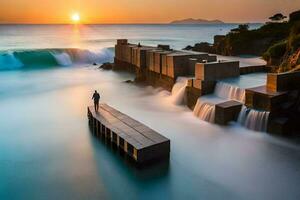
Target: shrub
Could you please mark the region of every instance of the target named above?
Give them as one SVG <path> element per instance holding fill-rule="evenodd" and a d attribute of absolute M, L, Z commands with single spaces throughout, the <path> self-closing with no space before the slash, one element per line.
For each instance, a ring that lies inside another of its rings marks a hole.
<path fill-rule="evenodd" d="M 300 22 L 300 10 L 298 11 L 296 11 L 290 14 L 289 17 L 290 18 L 289 21 L 291 22 L 298 21 L 299 20 Z"/>
<path fill-rule="evenodd" d="M 287 45 L 287 41 L 285 40 L 286 41 L 282 41 L 277 43 L 273 45 L 263 54 L 263 58 L 266 60 L 273 59 L 271 58 L 279 59 L 283 57 L 286 51 Z"/>

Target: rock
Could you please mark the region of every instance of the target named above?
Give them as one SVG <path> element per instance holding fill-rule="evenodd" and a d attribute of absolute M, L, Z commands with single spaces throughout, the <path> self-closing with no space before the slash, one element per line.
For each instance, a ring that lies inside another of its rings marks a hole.
<path fill-rule="evenodd" d="M 182 49 L 185 50 L 192 50 L 194 48 L 190 45 L 189 45 L 184 48 Z"/>
<path fill-rule="evenodd" d="M 100 69 L 106 70 L 110 70 L 113 69 L 114 64 L 113 63 L 105 62 L 107 63 L 103 63 L 99 68 Z"/>
<path fill-rule="evenodd" d="M 131 80 L 127 80 L 123 82 L 127 83 L 133 83 L 133 81 Z"/>
<path fill-rule="evenodd" d="M 183 50 L 190 50 L 194 51 L 203 52 L 214 53 L 213 45 L 210 44 L 206 42 L 200 42 L 202 43 L 197 43 L 193 46 L 189 45 L 184 48 Z"/>
<path fill-rule="evenodd" d="M 98 63 L 93 63 L 94 66 L 98 65 L 96 64 Z"/>
<path fill-rule="evenodd" d="M 194 51 L 203 52 L 212 52 L 212 45 L 206 42 L 203 42 L 195 44 L 194 48 L 193 49 Z"/>

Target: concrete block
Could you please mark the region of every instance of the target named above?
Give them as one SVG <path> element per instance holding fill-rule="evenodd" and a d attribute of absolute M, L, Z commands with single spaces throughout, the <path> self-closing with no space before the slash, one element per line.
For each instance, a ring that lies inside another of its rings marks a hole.
<path fill-rule="evenodd" d="M 198 61 L 196 58 L 189 58 L 189 65 L 187 66 L 189 66 L 188 70 L 188 74 L 192 76 L 196 75 L 195 74 L 195 66 Z"/>
<path fill-rule="evenodd" d="M 286 92 L 275 92 L 268 90 L 266 86 L 258 86 L 260 87 L 250 88 L 245 90 L 245 105 L 248 107 L 260 110 L 264 110 L 274 112 L 280 109 L 281 104 L 285 102 L 286 101 L 288 97 L 288 93 Z"/>
<path fill-rule="evenodd" d="M 167 76 L 172 77 L 170 78 L 174 78 L 174 66 L 173 62 L 174 64 L 173 57 L 169 56 L 167 56 L 167 66 L 166 64 L 167 68 Z"/>
<path fill-rule="evenodd" d="M 201 90 L 194 87 L 187 86 L 186 90 L 187 100 L 187 106 L 191 109 L 193 110 L 199 97 L 202 95 L 201 92 Z"/>
<path fill-rule="evenodd" d="M 217 56 L 215 55 L 208 55 L 206 60 L 209 62 L 216 62 L 217 60 Z"/>
<path fill-rule="evenodd" d="M 147 67 L 149 71 L 154 71 L 154 53 L 151 49 L 151 51 L 147 51 Z"/>
<path fill-rule="evenodd" d="M 167 75 L 168 71 L 167 66 L 167 54 L 163 54 L 161 59 L 162 65 L 162 73 L 163 75 Z"/>
<path fill-rule="evenodd" d="M 240 67 L 240 73 L 241 75 L 244 74 L 256 73 L 261 72 L 267 72 L 268 70 L 268 68 L 264 65 L 259 65 L 255 66 L 250 66 Z"/>
<path fill-rule="evenodd" d="M 139 163 L 151 161 L 160 158 L 164 158 L 169 156 L 170 152 L 170 140 L 159 134 L 153 130 L 137 121 L 122 113 L 105 104 L 101 104 L 99 108 L 99 112 L 97 114 L 94 110 L 94 107 L 88 107 L 88 116 L 90 123 L 91 128 L 95 130 L 99 128 L 99 124 L 101 124 L 101 132 L 104 137 L 111 142 L 116 143 L 120 149 L 122 149 L 130 156 Z"/>
<path fill-rule="evenodd" d="M 161 72 L 161 55 L 159 51 L 155 51 L 154 54 L 154 70 L 155 72 L 160 74 Z"/>
<path fill-rule="evenodd" d="M 168 45 L 158 44 L 158 46 L 156 46 L 160 49 L 165 50 L 170 50 L 170 46 Z"/>
<path fill-rule="evenodd" d="M 215 86 L 216 82 L 214 81 L 205 81 L 198 79 L 193 79 L 193 87 L 201 90 L 202 94 L 203 95 L 213 93 L 214 91 Z"/>
<path fill-rule="evenodd" d="M 147 57 L 146 59 L 147 50 L 149 50 L 149 48 L 145 48 L 141 47 L 143 48 L 138 48 L 137 53 L 137 67 L 145 69 L 147 65 L 147 61 L 146 63 Z"/>
<path fill-rule="evenodd" d="M 236 121 L 240 112 L 242 107 L 242 103 L 236 101 L 230 100 L 232 101 L 227 101 L 223 103 L 216 104 L 215 109 L 215 121 L 217 124 L 224 125 L 231 121 Z"/>
<path fill-rule="evenodd" d="M 269 73 L 267 76 L 267 89 L 274 92 L 283 91 L 300 89 L 300 72 L 290 72 L 288 73 L 278 73 L 280 74 L 273 73 Z"/>
<path fill-rule="evenodd" d="M 120 45 L 124 45 L 128 44 L 128 40 L 126 39 L 117 39 L 117 44 Z"/>
<path fill-rule="evenodd" d="M 224 61 L 226 62 L 222 62 L 202 63 L 197 63 L 195 67 L 195 75 L 196 79 L 211 81 L 215 81 L 215 80 L 239 76 L 239 61 Z"/>

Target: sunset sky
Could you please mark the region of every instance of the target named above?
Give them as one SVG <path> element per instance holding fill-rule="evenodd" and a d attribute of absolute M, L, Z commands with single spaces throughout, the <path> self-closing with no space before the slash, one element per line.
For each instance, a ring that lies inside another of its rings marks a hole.
<path fill-rule="evenodd" d="M 58 0 L 0 0 L 0 23 L 70 23 L 70 18 L 73 13 L 80 13 L 82 23 L 165 23 L 173 20 L 185 18 L 219 19 L 228 22 L 264 22 L 268 17 L 277 12 L 281 12 L 287 14 L 300 8 L 300 0 L 209 0 Z"/>

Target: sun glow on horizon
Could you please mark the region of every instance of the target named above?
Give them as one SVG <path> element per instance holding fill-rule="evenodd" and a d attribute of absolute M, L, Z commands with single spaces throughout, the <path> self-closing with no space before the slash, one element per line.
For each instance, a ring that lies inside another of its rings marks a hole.
<path fill-rule="evenodd" d="M 80 14 L 78 13 L 73 13 L 71 17 L 72 22 L 74 23 L 78 23 L 80 20 Z"/>

